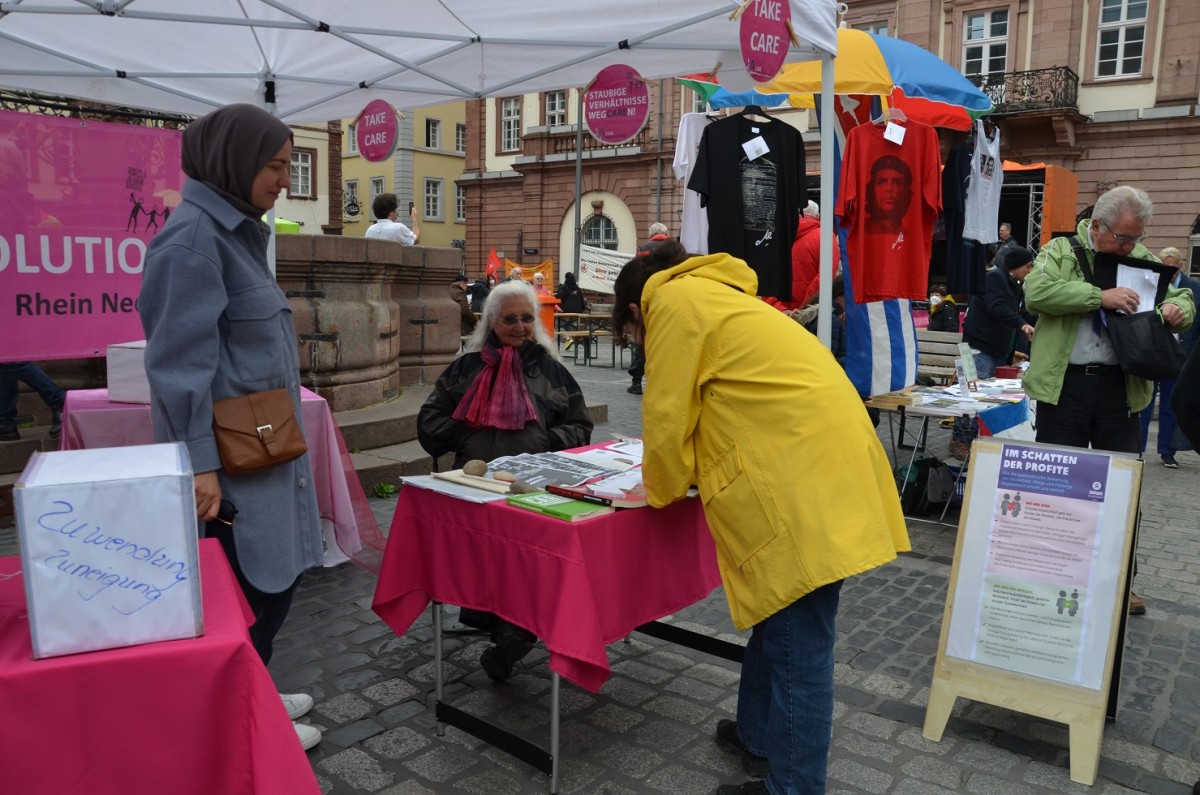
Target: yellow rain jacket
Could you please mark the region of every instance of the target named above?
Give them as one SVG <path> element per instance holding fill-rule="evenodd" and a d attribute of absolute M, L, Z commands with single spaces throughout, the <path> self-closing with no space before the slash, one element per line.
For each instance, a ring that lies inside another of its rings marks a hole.
<path fill-rule="evenodd" d="M 691 485 L 697 485 L 717 551 L 733 622 L 744 631 L 817 588 L 887 563 L 911 548 L 891 468 L 861 400 L 832 354 L 794 320 L 756 298 L 757 276 L 743 261 L 722 253 L 691 258 L 650 278 L 640 298 L 645 328 L 646 383 L 643 407 L 643 476 L 651 506 L 662 507 L 683 497 Z"/>

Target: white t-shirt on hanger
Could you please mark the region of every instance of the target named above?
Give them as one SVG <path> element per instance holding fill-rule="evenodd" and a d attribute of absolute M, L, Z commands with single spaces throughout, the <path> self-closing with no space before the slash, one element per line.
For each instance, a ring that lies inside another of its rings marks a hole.
<path fill-rule="evenodd" d="M 673 171 L 677 179 L 682 180 L 686 186 L 696 162 L 696 158 L 704 129 L 712 121 L 705 113 L 687 113 L 681 117 L 676 142 L 676 148 L 673 164 Z M 699 194 L 685 187 L 679 239 L 686 251 L 692 254 L 708 254 L 708 219 L 706 210 L 701 207 Z"/>
<path fill-rule="evenodd" d="M 992 137 L 988 139 L 983 122 L 976 120 L 975 125 L 975 141 L 965 205 L 965 214 L 963 238 L 985 243 L 998 242 L 999 210 L 1003 180 L 1003 167 L 1000 155 L 1000 132 L 998 127 L 994 128 Z"/>

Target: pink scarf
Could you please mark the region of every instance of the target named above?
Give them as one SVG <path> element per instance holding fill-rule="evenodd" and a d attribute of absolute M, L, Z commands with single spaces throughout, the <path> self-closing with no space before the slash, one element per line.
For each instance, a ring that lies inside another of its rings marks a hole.
<path fill-rule="evenodd" d="M 451 417 L 473 428 L 493 428 L 507 430 L 522 430 L 528 422 L 537 420 L 538 416 L 527 393 L 519 349 L 503 344 L 499 350 L 488 342 L 480 351 L 483 366 Z"/>

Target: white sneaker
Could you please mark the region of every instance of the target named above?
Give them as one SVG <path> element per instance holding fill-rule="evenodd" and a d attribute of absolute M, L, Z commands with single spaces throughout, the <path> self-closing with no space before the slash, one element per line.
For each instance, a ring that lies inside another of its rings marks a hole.
<path fill-rule="evenodd" d="M 280 697 L 287 711 L 289 718 L 294 721 L 298 718 L 308 713 L 314 707 L 314 701 L 311 696 L 302 693 L 294 694 L 282 694 L 281 692 Z"/>
<path fill-rule="evenodd" d="M 321 731 L 314 726 L 294 722 L 293 725 L 303 750 L 308 750 L 320 743 L 323 736 Z"/>

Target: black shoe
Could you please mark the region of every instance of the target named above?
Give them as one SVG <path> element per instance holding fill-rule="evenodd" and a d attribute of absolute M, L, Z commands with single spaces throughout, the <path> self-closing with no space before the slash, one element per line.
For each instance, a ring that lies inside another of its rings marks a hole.
<path fill-rule="evenodd" d="M 764 783 L 759 780 L 755 780 L 741 784 L 725 785 L 720 786 L 717 791 L 717 795 L 756 795 L 768 792 Z"/>
<path fill-rule="evenodd" d="M 737 754 L 741 757 L 743 769 L 748 775 L 760 779 L 766 777 L 769 771 L 769 764 L 767 758 L 753 754 L 744 744 L 738 735 L 736 720 L 723 719 L 718 722 L 716 730 L 716 739 L 719 746 L 728 751 Z"/>
<path fill-rule="evenodd" d="M 21 439 L 18 429 L 15 426 L 11 428 L 0 429 L 0 441 L 16 441 Z"/>
<path fill-rule="evenodd" d="M 517 633 L 512 632 L 501 635 L 493 648 L 486 650 L 480 658 L 480 664 L 482 668 L 493 681 L 503 682 L 511 677 L 514 665 L 525 657 L 533 649 L 533 642 Z"/>
<path fill-rule="evenodd" d="M 1162 463 L 1165 467 L 1172 469 L 1178 469 L 1179 465 L 1173 454 L 1166 454 L 1161 457 Z"/>
<path fill-rule="evenodd" d="M 49 437 L 53 439 L 58 439 L 61 434 L 62 421 L 61 416 L 61 410 L 52 410 L 51 422 L 49 430 Z"/>
<path fill-rule="evenodd" d="M 640 383 L 635 383 L 627 388 L 627 392 L 631 394 L 638 395 L 642 395 L 643 393 L 642 387 Z"/>
<path fill-rule="evenodd" d="M 492 647 L 483 652 L 480 658 L 480 663 L 481 667 L 492 680 L 498 683 L 506 681 L 511 677 L 512 671 L 512 665 L 505 663 L 498 652 L 496 647 Z"/>

